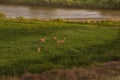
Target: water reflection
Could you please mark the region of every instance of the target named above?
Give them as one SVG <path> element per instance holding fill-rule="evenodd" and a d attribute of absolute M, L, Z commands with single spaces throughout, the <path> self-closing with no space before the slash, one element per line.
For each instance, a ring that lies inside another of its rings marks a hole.
<path fill-rule="evenodd" d="M 0 12 L 4 12 L 7 16 L 8 17 L 13 17 L 13 18 L 17 16 L 23 16 L 29 18 L 99 18 L 114 17 L 120 17 L 120 11 L 118 10 L 96 10 L 80 9 L 65 9 L 53 8 L 37 7 L 20 6 L 6 5 L 0 5 Z"/>

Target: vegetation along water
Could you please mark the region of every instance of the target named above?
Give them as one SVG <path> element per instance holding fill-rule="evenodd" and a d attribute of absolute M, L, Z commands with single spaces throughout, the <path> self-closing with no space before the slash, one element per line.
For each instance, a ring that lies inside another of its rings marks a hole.
<path fill-rule="evenodd" d="M 8 4 L 23 5 L 29 5 L 38 6 L 42 6 L 57 7 L 70 7 L 73 8 L 71 7 L 76 8 L 93 8 L 108 9 L 120 9 L 120 0 L 0 0 L 0 4 Z"/>
<path fill-rule="evenodd" d="M 42 20 L 44 19 L 29 18 L 25 18 L 21 16 L 14 16 L 17 18 L 10 18 L 6 17 L 3 13 L 0 13 L 0 80 L 119 80 L 120 78 L 120 18 L 98 19 L 77 19 L 65 19 L 49 19 Z M 7 4 L 24 5 L 37 6 L 60 7 L 82 8 L 86 8 L 115 9 L 120 9 L 120 0 L 4 0 L 0 0 L 0 4 Z M 7 9 L 8 14 L 12 10 Z M 14 7 L 19 10 L 21 8 L 16 7 Z M 28 11 L 32 9 L 30 9 L 23 9 Z M 119 14 L 119 12 L 116 13 Z"/>

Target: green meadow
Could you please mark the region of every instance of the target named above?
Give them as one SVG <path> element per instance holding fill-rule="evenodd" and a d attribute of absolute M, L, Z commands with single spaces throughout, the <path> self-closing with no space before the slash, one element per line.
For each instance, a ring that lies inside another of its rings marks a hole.
<path fill-rule="evenodd" d="M 89 22 L 89 24 L 84 24 L 77 22 L 55 21 L 53 20 L 49 21 L 45 21 L 34 19 L 30 20 L 26 19 L 27 20 L 17 19 L 0 19 L 0 75 L 20 75 L 27 71 L 31 73 L 39 73 L 50 70 L 63 69 L 70 69 L 74 68 L 83 67 L 85 68 L 93 65 L 97 65 L 103 63 L 103 62 L 116 61 L 120 60 L 120 25 L 113 25 L 115 24 L 105 25 L 93 24 Z M 57 44 L 57 41 L 62 40 L 65 38 L 65 40 L 63 44 Z M 45 43 L 40 42 L 40 38 L 42 38 L 45 37 Z M 55 34 L 57 38 L 57 40 L 56 41 L 52 39 Z M 41 50 L 37 52 L 37 50 L 40 46 Z"/>

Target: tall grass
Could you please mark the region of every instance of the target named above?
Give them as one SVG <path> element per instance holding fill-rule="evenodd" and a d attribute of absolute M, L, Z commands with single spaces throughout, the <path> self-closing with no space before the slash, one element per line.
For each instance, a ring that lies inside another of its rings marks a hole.
<path fill-rule="evenodd" d="M 85 69 L 86 68 L 78 68 L 63 70 L 54 70 L 48 71 L 38 74 L 32 74 L 27 72 L 20 77 L 15 76 L 11 77 L 13 76 L 0 76 L 0 80 L 119 80 L 120 78 L 120 71 L 119 73 L 120 67 L 120 61 L 111 61 L 113 62 L 109 62 L 101 64 L 98 66 L 97 67 L 95 66 L 90 67 Z"/>

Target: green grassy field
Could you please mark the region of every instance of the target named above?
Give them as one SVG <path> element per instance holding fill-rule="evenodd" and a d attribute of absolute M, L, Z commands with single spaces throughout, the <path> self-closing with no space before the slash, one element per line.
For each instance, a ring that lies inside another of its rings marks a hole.
<path fill-rule="evenodd" d="M 25 69 L 31 73 L 38 73 L 50 70 L 61 69 L 68 69 L 78 67 L 85 67 L 93 65 L 96 65 L 103 62 L 114 61 L 120 60 L 120 27 L 118 26 L 91 25 L 87 25 L 79 23 L 71 23 L 52 21 L 32 21 L 27 20 L 23 21 L 15 20 L 2 20 L 1 18 L 0 23 L 0 74 L 8 75 L 19 74 L 17 75 L 24 73 Z M 65 41 L 63 45 L 58 45 L 55 40 L 50 39 L 55 35 L 57 35 L 57 40 L 62 40 L 65 36 Z M 46 42 L 42 43 L 39 41 L 41 37 L 46 37 Z M 39 46 L 41 47 L 41 51 L 37 53 L 37 50 Z"/>

